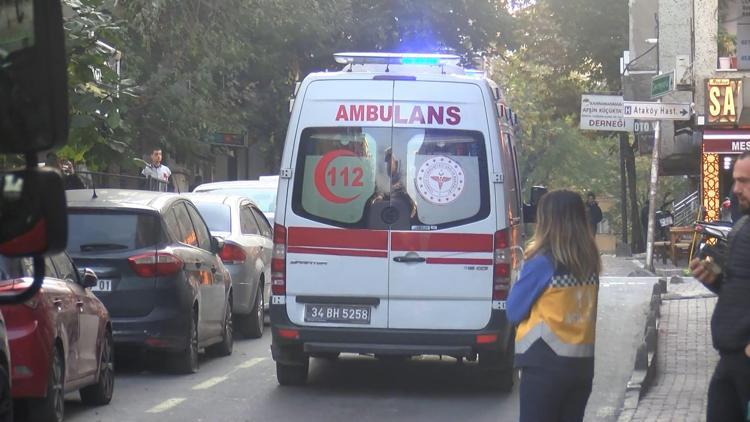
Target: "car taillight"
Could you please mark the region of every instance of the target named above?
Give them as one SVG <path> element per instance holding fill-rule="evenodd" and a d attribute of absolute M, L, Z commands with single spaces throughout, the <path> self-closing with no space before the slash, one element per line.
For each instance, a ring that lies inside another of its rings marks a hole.
<path fill-rule="evenodd" d="M 276 223 L 274 226 L 274 242 L 272 260 L 272 284 L 271 289 L 273 295 L 286 295 L 285 276 L 285 263 L 286 253 L 287 231 L 285 227 Z"/>
<path fill-rule="evenodd" d="M 152 277 L 172 275 L 182 270 L 183 266 L 183 262 L 177 257 L 171 254 L 159 252 L 160 253 L 152 253 L 137 255 L 127 259 L 133 271 L 140 277 Z"/>
<path fill-rule="evenodd" d="M 219 253 L 219 257 L 221 258 L 224 263 L 231 264 L 239 264 L 244 263 L 246 259 L 246 255 L 243 249 L 237 245 L 229 243 L 225 243 L 224 246 Z"/>
<path fill-rule="evenodd" d="M 493 277 L 492 300 L 506 300 L 510 288 L 511 274 L 511 260 L 509 236 L 509 230 L 505 229 L 496 232 L 494 236 L 494 264 Z"/>

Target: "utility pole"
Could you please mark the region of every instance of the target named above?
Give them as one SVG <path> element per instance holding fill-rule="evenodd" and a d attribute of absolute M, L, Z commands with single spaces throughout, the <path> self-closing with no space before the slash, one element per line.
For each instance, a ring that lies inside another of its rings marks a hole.
<path fill-rule="evenodd" d="M 660 141 L 660 120 L 656 120 L 654 127 L 654 143 L 652 157 L 649 190 L 649 210 L 647 234 L 646 257 L 646 269 L 652 272 L 654 271 L 653 257 L 654 247 L 655 218 L 657 190 L 658 186 L 659 159 Z M 659 62 L 660 58 L 659 46 L 660 40 L 658 13 L 655 17 L 656 21 L 656 30 L 657 38 L 655 39 L 656 47 L 656 65 L 657 75 L 661 75 L 660 64 Z M 661 104 L 661 97 L 659 97 L 656 102 Z"/>
<path fill-rule="evenodd" d="M 627 250 L 628 240 L 628 228 L 627 195 L 627 187 L 625 163 L 625 149 L 629 147 L 628 138 L 628 132 L 620 132 L 619 137 L 620 172 L 621 202 L 622 228 L 622 237 L 623 247 Z M 633 216 L 634 220 L 637 217 Z"/>

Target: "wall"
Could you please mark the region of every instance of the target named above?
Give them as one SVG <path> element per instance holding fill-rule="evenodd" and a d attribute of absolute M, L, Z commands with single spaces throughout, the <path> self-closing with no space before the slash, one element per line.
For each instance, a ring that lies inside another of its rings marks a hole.
<path fill-rule="evenodd" d="M 657 3 L 653 0 L 630 0 L 629 5 L 630 9 L 629 24 L 629 48 L 631 61 L 628 65 L 628 75 L 623 77 L 623 95 L 626 101 L 638 101 L 649 100 L 651 78 L 655 75 L 656 63 L 656 50 L 647 51 L 653 46 L 644 41 L 649 38 L 656 38 L 656 22 L 654 16 L 657 12 Z"/>
<path fill-rule="evenodd" d="M 694 6 L 695 10 L 695 55 L 693 65 L 695 93 L 694 97 L 696 114 L 705 116 L 705 80 L 709 78 L 721 77 L 728 78 L 740 78 L 750 76 L 750 72 L 746 71 L 726 70 L 717 70 L 718 47 L 716 40 L 718 32 L 718 0 L 695 0 Z"/>
<path fill-rule="evenodd" d="M 677 55 L 692 56 L 692 38 L 693 0 L 659 0 L 659 24 L 660 68 L 663 74 L 675 70 L 676 60 Z M 675 156 L 680 161 L 688 157 L 696 157 L 699 153 L 699 144 L 693 142 L 692 138 L 685 138 L 675 139 L 675 123 L 671 121 L 661 121 L 661 153 L 665 160 L 669 160 L 671 156 Z M 673 92 L 662 97 L 662 102 L 689 103 L 694 102 L 692 90 Z M 698 172 L 697 158 L 692 165 L 692 172 Z M 685 174 L 676 169 L 678 174 Z"/>

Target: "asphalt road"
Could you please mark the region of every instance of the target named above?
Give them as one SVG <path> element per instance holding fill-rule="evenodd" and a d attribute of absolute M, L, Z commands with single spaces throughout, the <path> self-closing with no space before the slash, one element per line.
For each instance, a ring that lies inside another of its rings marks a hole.
<path fill-rule="evenodd" d="M 66 420 L 73 422 L 106 421 L 180 421 L 340 421 L 344 422 L 389 421 L 515 421 L 518 417 L 518 395 L 517 386 L 510 394 L 484 392 L 475 385 L 472 364 L 458 364 L 451 358 L 440 359 L 432 357 L 401 362 L 381 362 L 369 357 L 344 355 L 338 361 L 312 360 L 309 382 L 306 387 L 279 387 L 275 377 L 275 366 L 270 356 L 270 336 L 268 326 L 264 338 L 256 340 L 236 340 L 233 356 L 223 358 L 203 357 L 199 373 L 192 375 L 175 375 L 162 370 L 157 362 L 131 362 L 125 367 L 118 368 L 114 399 L 107 407 L 90 408 L 80 404 L 77 394 L 70 394 L 66 403 Z M 593 392 L 587 410 L 586 421 L 614 421 L 622 403 L 626 383 L 632 370 L 634 355 L 644 323 L 650 292 L 656 278 L 603 277 L 600 291 L 597 334 L 596 373 Z"/>

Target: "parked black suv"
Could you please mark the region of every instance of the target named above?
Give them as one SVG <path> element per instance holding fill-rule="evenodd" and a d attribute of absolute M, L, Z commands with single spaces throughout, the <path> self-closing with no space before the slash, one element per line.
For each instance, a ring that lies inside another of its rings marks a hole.
<path fill-rule="evenodd" d="M 210 346 L 219 355 L 231 355 L 233 343 L 232 316 L 232 285 L 230 276 L 218 255 L 223 241 L 211 236 L 206 224 L 190 200 L 177 194 L 114 189 L 109 190 L 80 190 L 67 192 L 69 229 L 68 252 L 79 267 L 91 267 L 99 277 L 99 285 L 93 290 L 110 312 L 115 343 L 120 347 L 134 346 L 175 353 L 177 358 L 171 359 L 179 372 L 197 372 L 199 349 Z"/>

